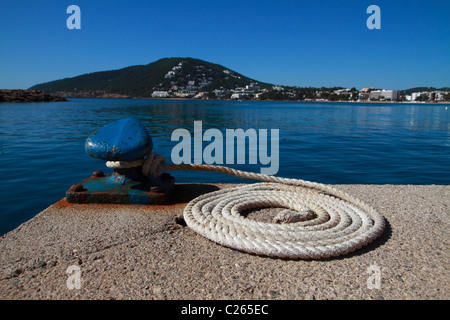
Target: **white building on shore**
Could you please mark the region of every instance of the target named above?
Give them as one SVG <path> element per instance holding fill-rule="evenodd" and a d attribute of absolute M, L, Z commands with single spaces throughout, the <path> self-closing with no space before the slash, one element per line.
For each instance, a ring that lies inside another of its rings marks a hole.
<path fill-rule="evenodd" d="M 421 92 L 413 92 L 411 95 L 411 100 L 416 102 L 419 97 L 423 100 L 440 101 L 444 101 L 444 96 L 450 93 L 447 91 L 425 91 Z"/>
<path fill-rule="evenodd" d="M 249 95 L 246 93 L 238 92 L 240 93 L 233 93 L 230 98 L 231 99 L 240 99 L 245 98 Z"/>
<path fill-rule="evenodd" d="M 392 90 L 388 90 L 382 89 L 384 90 L 375 90 L 370 92 L 369 99 L 372 100 L 392 100 L 390 101 L 398 100 L 400 97 L 400 92 L 398 91 Z"/>
<path fill-rule="evenodd" d="M 170 94 L 166 91 L 155 91 L 152 93 L 152 97 L 157 98 L 167 98 L 169 95 Z"/>

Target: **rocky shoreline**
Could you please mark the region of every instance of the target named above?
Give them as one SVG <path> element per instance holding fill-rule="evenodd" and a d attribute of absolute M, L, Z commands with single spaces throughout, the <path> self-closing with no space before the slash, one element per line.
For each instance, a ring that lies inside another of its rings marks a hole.
<path fill-rule="evenodd" d="M 62 97 L 69 98 L 78 98 L 111 99 L 129 99 L 133 98 L 127 95 L 126 95 L 115 93 L 109 93 L 103 90 L 91 90 L 87 91 L 74 91 L 70 92 L 62 91 L 55 92 L 55 95 Z"/>
<path fill-rule="evenodd" d="M 64 98 L 59 96 L 53 95 L 37 90 L 7 89 L 0 89 L 0 102 L 52 102 L 69 101 Z"/>

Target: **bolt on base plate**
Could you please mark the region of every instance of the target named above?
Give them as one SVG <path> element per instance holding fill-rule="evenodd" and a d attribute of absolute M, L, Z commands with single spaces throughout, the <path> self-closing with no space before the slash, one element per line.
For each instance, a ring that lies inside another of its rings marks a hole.
<path fill-rule="evenodd" d="M 163 204 L 167 202 L 174 185 L 174 178 L 166 173 L 161 174 L 159 178 L 148 178 L 148 180 L 143 182 L 130 179 L 127 175 L 123 175 L 116 172 L 112 174 L 106 175 L 100 171 L 96 171 L 92 176 L 86 179 L 79 184 L 72 185 L 66 193 L 66 198 L 68 202 L 73 203 L 135 204 Z"/>

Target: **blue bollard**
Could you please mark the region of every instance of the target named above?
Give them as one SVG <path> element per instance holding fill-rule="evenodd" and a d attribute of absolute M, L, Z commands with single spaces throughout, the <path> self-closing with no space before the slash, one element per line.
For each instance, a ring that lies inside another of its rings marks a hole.
<path fill-rule="evenodd" d="M 163 173 L 158 177 L 148 177 L 142 174 L 142 167 L 139 166 L 125 169 L 114 169 L 112 174 L 106 175 L 101 171 L 95 171 L 93 175 L 79 184 L 72 186 L 66 193 L 67 202 L 78 203 L 104 203 L 127 204 L 161 204 L 165 202 L 174 186 L 175 179 L 167 173 Z M 151 152 L 153 147 L 152 138 L 146 129 L 138 120 L 131 118 L 125 118 L 109 124 L 97 130 L 86 139 L 85 148 L 86 153 L 92 157 L 108 161 L 131 161 L 141 159 Z"/>
<path fill-rule="evenodd" d="M 127 118 L 109 124 L 98 130 L 88 137 L 85 144 L 85 150 L 90 156 L 107 161 L 129 161 L 141 159 L 147 154 L 152 151 L 153 145 L 152 139 L 145 127 L 137 120 L 133 118 Z"/>

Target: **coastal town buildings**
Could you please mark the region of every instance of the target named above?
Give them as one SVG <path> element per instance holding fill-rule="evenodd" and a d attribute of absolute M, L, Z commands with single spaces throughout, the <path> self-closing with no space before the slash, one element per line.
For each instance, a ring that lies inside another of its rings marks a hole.
<path fill-rule="evenodd" d="M 172 98 L 215 99 L 258 100 L 281 100 L 322 101 L 361 102 L 365 101 L 418 102 L 434 101 L 438 102 L 450 100 L 449 92 L 440 90 L 429 91 L 408 92 L 382 88 L 366 87 L 361 89 L 336 87 L 308 88 L 291 87 L 278 85 L 269 85 L 251 81 L 244 84 L 238 80 L 243 77 L 228 69 L 221 70 L 221 74 L 213 73 L 210 66 L 186 64 L 186 61 L 181 61 L 164 74 L 164 81 L 157 86 L 153 87 L 152 98 Z M 219 87 L 213 85 L 218 78 L 227 81 L 228 85 Z M 230 86 L 230 80 L 235 83 L 235 87 Z"/>

